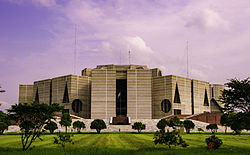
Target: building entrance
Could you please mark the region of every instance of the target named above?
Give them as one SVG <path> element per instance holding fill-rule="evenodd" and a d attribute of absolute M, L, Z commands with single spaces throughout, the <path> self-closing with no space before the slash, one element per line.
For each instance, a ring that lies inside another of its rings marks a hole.
<path fill-rule="evenodd" d="M 120 116 L 126 117 L 127 113 L 127 80 L 125 79 L 117 79 L 116 82 L 116 115 L 117 117 Z"/>

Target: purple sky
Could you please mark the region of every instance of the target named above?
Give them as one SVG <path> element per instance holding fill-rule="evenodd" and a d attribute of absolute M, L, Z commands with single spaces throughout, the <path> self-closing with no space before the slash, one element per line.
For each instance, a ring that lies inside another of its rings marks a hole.
<path fill-rule="evenodd" d="M 238 1 L 232 0 L 156 0 L 37 0 L 0 0 L 0 84 L 6 92 L 0 94 L 0 109 L 5 109 L 18 102 L 18 84 L 31 84 L 35 81 L 73 73 L 75 24 L 77 27 L 77 50 L 76 73 L 80 76 L 80 71 L 87 67 L 92 68 L 99 64 L 128 64 L 128 50 L 131 50 L 131 63 L 136 64 L 144 64 L 151 68 L 157 67 L 161 69 L 164 75 L 174 74 L 175 75 L 186 76 L 186 41 L 189 41 L 189 66 L 190 78 L 223 84 L 233 77 L 244 79 L 250 75 L 250 0 L 242 0 Z"/>

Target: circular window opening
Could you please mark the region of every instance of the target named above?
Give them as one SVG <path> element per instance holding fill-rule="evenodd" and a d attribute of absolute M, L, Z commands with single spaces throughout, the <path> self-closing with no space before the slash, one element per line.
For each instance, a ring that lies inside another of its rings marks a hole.
<path fill-rule="evenodd" d="M 164 99 L 163 101 L 162 99 L 161 106 L 161 111 L 165 112 L 163 113 L 168 113 L 169 112 L 171 108 L 171 104 L 169 100 L 168 99 Z"/>
<path fill-rule="evenodd" d="M 78 112 L 82 111 L 82 103 L 80 99 L 75 99 L 72 103 L 72 110 L 76 113 L 80 113 Z"/>

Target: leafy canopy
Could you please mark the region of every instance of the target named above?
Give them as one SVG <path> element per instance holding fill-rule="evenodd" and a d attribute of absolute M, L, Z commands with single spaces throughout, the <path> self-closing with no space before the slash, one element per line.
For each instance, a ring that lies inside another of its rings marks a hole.
<path fill-rule="evenodd" d="M 102 129 L 106 129 L 107 128 L 105 122 L 103 120 L 99 119 L 95 119 L 95 120 L 91 122 L 91 124 L 90 128 L 92 129 L 96 129 L 97 133 L 99 134 L 100 133 Z"/>
<path fill-rule="evenodd" d="M 70 114 L 67 113 L 63 113 L 63 114 L 59 123 L 60 123 L 61 126 L 65 126 L 66 132 L 67 134 L 67 127 L 71 126 L 72 121 L 72 117 L 71 119 Z"/>
<path fill-rule="evenodd" d="M 54 133 L 55 130 L 59 128 L 58 127 L 56 123 L 52 121 L 49 121 L 49 123 L 48 121 L 44 127 L 44 129 L 51 131 L 50 132 L 50 133 Z"/>
<path fill-rule="evenodd" d="M 5 113 L 1 111 L 0 112 L 0 134 L 3 134 L 4 130 L 8 130 L 8 127 L 11 123 L 10 122 L 9 116 Z"/>
<path fill-rule="evenodd" d="M 81 129 L 84 129 L 85 127 L 85 126 L 84 122 L 79 121 L 75 121 L 73 124 L 73 128 L 78 130 L 78 133 L 80 133 Z"/>
<path fill-rule="evenodd" d="M 58 105 L 60 104 L 58 104 L 54 103 L 50 105 L 46 104 L 34 103 L 29 104 L 27 103 L 21 103 L 19 104 L 12 105 L 10 109 L 8 109 L 11 119 L 18 123 L 20 128 L 21 134 L 21 138 L 23 152 L 24 150 L 25 152 L 38 137 L 40 139 L 41 132 L 43 127 L 46 123 L 48 121 L 52 119 L 56 119 L 54 117 L 54 113 L 60 111 L 64 108 Z"/>
<path fill-rule="evenodd" d="M 168 126 L 166 125 L 170 123 L 165 119 L 162 119 L 160 120 L 159 121 L 156 126 L 157 126 L 158 130 L 159 128 L 161 132 L 165 132 L 165 127 Z"/>
<path fill-rule="evenodd" d="M 146 126 L 145 124 L 142 124 L 142 122 L 135 122 L 133 126 L 132 124 L 132 129 L 137 130 L 138 130 L 138 134 L 139 132 L 140 134 L 141 130 L 145 130 Z"/>
<path fill-rule="evenodd" d="M 184 120 L 184 127 L 189 135 L 190 132 L 190 129 L 194 129 L 195 125 L 191 120 Z"/>
<path fill-rule="evenodd" d="M 244 112 L 249 112 L 250 108 L 250 82 L 249 77 L 243 80 L 233 79 L 231 79 L 230 82 L 229 82 L 225 84 L 227 88 L 222 91 L 222 96 L 220 97 L 220 101 L 224 104 L 224 108 L 225 112 L 229 113 L 230 112 L 237 112 L 235 113 L 241 112 L 246 113 Z"/>
<path fill-rule="evenodd" d="M 207 131 L 208 130 L 211 130 L 212 133 L 215 133 L 216 132 L 218 128 L 217 124 L 210 124 L 206 126 Z"/>

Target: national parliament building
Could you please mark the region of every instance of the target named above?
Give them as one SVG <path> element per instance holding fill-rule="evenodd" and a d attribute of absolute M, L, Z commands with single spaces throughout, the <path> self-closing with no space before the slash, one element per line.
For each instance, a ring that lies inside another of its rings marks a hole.
<path fill-rule="evenodd" d="M 162 75 L 162 71 L 157 68 L 151 69 L 144 65 L 99 65 L 94 69 L 86 68 L 84 69 L 81 76 L 75 75 L 67 75 L 44 80 L 36 81 L 31 85 L 19 85 L 19 103 L 28 103 L 35 102 L 51 104 L 52 103 L 58 103 L 64 107 L 64 111 L 77 116 L 87 119 L 108 119 L 112 117 L 120 117 L 118 116 L 129 117 L 132 119 L 158 119 L 166 116 L 179 114 L 186 115 L 192 115 L 207 112 L 220 112 L 220 104 L 218 101 L 220 93 L 224 88 L 224 85 L 212 84 L 208 82 L 172 75 Z"/>

